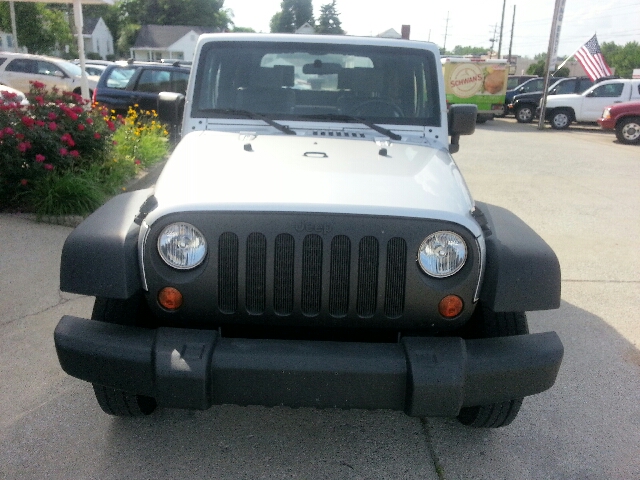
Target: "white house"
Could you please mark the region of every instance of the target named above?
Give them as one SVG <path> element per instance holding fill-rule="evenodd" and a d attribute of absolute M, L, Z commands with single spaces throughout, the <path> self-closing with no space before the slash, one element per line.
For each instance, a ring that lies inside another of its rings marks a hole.
<path fill-rule="evenodd" d="M 134 44 L 130 50 L 131 58 L 135 60 L 144 61 L 158 61 L 162 59 L 173 60 L 192 61 L 194 56 L 198 36 L 204 33 L 216 33 L 218 29 L 195 26 L 155 25 L 143 25 L 139 31 Z"/>
<path fill-rule="evenodd" d="M 90 53 L 97 53 L 102 59 L 106 59 L 108 55 L 114 55 L 114 44 L 113 37 L 109 29 L 103 19 L 101 18 L 85 18 L 83 24 L 83 37 L 85 54 Z"/>

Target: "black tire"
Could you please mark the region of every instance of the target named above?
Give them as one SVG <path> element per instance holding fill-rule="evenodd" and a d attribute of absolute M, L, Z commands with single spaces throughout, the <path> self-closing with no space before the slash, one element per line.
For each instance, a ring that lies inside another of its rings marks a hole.
<path fill-rule="evenodd" d="M 640 143 L 640 117 L 629 117 L 621 120 L 616 126 L 616 137 L 621 143 L 628 144 L 636 144 Z"/>
<path fill-rule="evenodd" d="M 516 118 L 519 123 L 531 123 L 534 117 L 534 108 L 529 105 L 521 105 L 516 108 L 515 115 Z"/>
<path fill-rule="evenodd" d="M 135 326 L 143 326 L 148 323 L 150 316 L 148 307 L 141 294 L 137 294 L 126 300 L 96 297 L 92 313 L 92 320 L 122 325 Z M 99 405 L 104 412 L 112 416 L 132 417 L 149 415 L 155 410 L 157 405 L 154 398 L 122 391 L 111 387 L 93 384 L 94 393 Z"/>
<path fill-rule="evenodd" d="M 131 394 L 109 387 L 93 384 L 94 392 L 99 405 L 104 412 L 110 415 L 124 417 L 136 417 L 150 415 L 155 410 L 157 405 L 155 399 L 146 396 Z"/>
<path fill-rule="evenodd" d="M 476 428 L 497 428 L 509 425 L 516 417 L 522 404 L 523 398 L 519 398 L 508 401 L 486 405 L 467 407 L 462 408 L 457 418 L 464 425 Z M 495 312 L 483 307 L 480 329 L 480 336 L 486 338 L 529 334 L 525 312 Z"/>
<path fill-rule="evenodd" d="M 570 110 L 563 108 L 556 110 L 552 113 L 550 122 L 553 129 L 560 130 L 568 129 L 573 120 L 574 119 Z"/>

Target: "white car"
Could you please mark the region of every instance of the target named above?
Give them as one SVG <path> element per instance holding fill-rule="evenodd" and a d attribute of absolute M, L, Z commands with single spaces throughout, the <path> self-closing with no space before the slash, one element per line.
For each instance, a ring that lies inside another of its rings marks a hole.
<path fill-rule="evenodd" d="M 29 103 L 24 93 L 16 89 L 10 87 L 6 85 L 0 83 L 0 104 L 5 104 L 16 103 L 24 106 L 29 105 Z"/>
<path fill-rule="evenodd" d="M 55 87 L 63 91 L 69 91 L 79 94 L 81 93 L 81 68 L 73 63 L 59 58 L 26 54 L 18 54 L 4 52 L 0 54 L 0 83 L 22 91 L 29 91 L 31 82 L 37 81 L 43 83 L 49 90 Z M 91 95 L 97 84 L 99 76 L 88 75 L 88 86 Z"/>

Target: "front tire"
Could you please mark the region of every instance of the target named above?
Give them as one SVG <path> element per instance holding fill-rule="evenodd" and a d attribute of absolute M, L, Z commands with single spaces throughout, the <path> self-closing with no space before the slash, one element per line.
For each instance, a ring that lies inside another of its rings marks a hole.
<path fill-rule="evenodd" d="M 96 297 L 92 314 L 92 320 L 115 324 L 131 326 L 143 326 L 149 322 L 150 311 L 142 295 L 138 293 L 125 300 L 100 297 Z M 123 391 L 111 387 L 93 384 L 94 393 L 97 401 L 102 410 L 109 415 L 124 417 L 135 417 L 149 415 L 156 409 L 157 405 L 154 398 Z"/>
<path fill-rule="evenodd" d="M 534 115 L 534 111 L 532 107 L 528 105 L 518 106 L 515 113 L 516 118 L 519 123 L 531 123 L 533 119 Z"/>
<path fill-rule="evenodd" d="M 93 384 L 94 392 L 99 405 L 104 412 L 110 415 L 124 417 L 137 417 L 149 415 L 156 409 L 157 405 L 155 399 L 145 396 L 127 393 L 116 389 L 95 384 Z"/>
<path fill-rule="evenodd" d="M 457 417 L 458 421 L 464 425 L 475 428 L 499 428 L 509 425 L 516 418 L 522 404 L 523 398 L 486 405 L 463 407 Z M 526 316 L 525 312 L 494 312 L 487 308 L 482 307 L 482 317 L 480 321 L 480 334 L 482 338 L 502 337 L 529 334 Z"/>
<path fill-rule="evenodd" d="M 640 117 L 630 117 L 622 120 L 616 125 L 616 136 L 618 140 L 622 143 L 627 144 L 636 144 L 640 143 Z"/>
<path fill-rule="evenodd" d="M 558 109 L 552 114 L 551 121 L 551 125 L 553 129 L 559 130 L 563 130 L 568 128 L 572 122 L 572 116 L 570 111 L 566 109 Z"/>

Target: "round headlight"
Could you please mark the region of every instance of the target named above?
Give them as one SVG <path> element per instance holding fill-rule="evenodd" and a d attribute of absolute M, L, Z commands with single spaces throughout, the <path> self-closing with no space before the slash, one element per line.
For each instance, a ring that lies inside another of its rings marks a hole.
<path fill-rule="evenodd" d="M 207 248 L 205 239 L 201 232 L 191 224 L 181 222 L 171 224 L 165 227 L 162 231 L 158 239 L 158 250 L 161 257 L 168 265 L 174 268 L 183 270 L 193 268 L 199 265 L 204 259 L 206 254 Z"/>
<path fill-rule="evenodd" d="M 418 262 L 424 272 L 433 277 L 442 278 L 450 276 L 458 272 L 463 266 L 466 260 L 467 254 L 466 244 L 461 236 L 453 232 L 445 231 L 439 231 L 428 236 L 422 243 L 418 252 Z"/>

